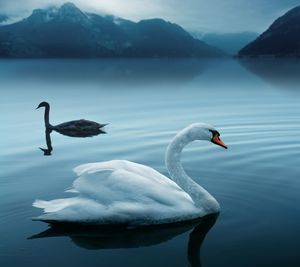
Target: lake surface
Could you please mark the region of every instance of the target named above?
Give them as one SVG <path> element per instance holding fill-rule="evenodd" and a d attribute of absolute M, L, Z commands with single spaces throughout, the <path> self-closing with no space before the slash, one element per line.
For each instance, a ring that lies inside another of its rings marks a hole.
<path fill-rule="evenodd" d="M 83 266 L 144 266 L 265 267 L 300 266 L 300 89 L 300 61 L 294 60 L 199 60 L 0 60 L 1 113 L 0 180 L 0 266 L 10 267 L 23 266 Z M 186 172 L 216 197 L 223 209 L 217 218 L 206 218 L 197 225 L 193 224 L 155 229 L 141 229 L 129 231 L 115 230 L 75 230 L 53 231 L 44 224 L 30 219 L 41 214 L 41 210 L 31 207 L 35 199 L 47 200 L 69 196 L 64 190 L 70 186 L 75 177 L 72 169 L 81 163 L 119 159 L 125 159 L 148 165 L 167 175 L 164 163 L 164 152 L 168 143 L 177 131 L 194 122 L 205 122 L 215 125 L 229 149 L 225 150 L 208 142 L 197 142 L 190 145 L 183 152 L 182 161 Z M 36 106 L 43 100 L 51 103 L 50 120 L 53 124 L 83 118 L 110 124 L 106 129 L 107 133 L 90 138 L 72 138 L 52 132 L 50 136 L 53 150 L 46 153 L 38 148 L 47 149 L 42 109 L 35 110 Z"/>

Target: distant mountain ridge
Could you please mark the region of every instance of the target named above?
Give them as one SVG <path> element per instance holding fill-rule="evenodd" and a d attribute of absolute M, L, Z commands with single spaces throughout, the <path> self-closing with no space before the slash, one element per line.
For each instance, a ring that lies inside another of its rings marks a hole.
<path fill-rule="evenodd" d="M 239 52 L 239 56 L 295 56 L 300 57 L 300 6 L 299 6 L 292 9 L 279 18 L 263 33 L 254 41 L 250 43 L 243 48 Z"/>
<path fill-rule="evenodd" d="M 1 15 L 0 13 L 0 24 L 8 20 L 8 17 L 5 15 Z"/>
<path fill-rule="evenodd" d="M 223 54 L 220 50 L 192 37 L 191 35 L 178 25 L 158 19 L 143 20 L 137 23 L 112 16 L 101 16 L 96 14 L 84 12 L 79 9 L 72 3 L 66 3 L 57 8 L 39 9 L 34 10 L 29 17 L 16 23 L 0 27 L 0 57 L 209 57 L 222 56 Z"/>
<path fill-rule="evenodd" d="M 258 33 L 254 32 L 248 32 L 226 33 L 207 33 L 193 32 L 191 33 L 195 38 L 199 39 L 204 42 L 225 52 L 229 55 L 236 55 L 241 48 L 242 48 L 250 42 L 256 39 L 259 35 Z"/>

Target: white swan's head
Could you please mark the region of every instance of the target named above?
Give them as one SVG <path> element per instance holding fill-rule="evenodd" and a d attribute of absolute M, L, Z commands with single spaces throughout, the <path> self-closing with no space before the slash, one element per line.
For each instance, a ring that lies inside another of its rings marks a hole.
<path fill-rule="evenodd" d="M 190 140 L 203 140 L 210 141 L 215 144 L 227 149 L 227 145 L 220 139 L 220 133 L 211 125 L 204 123 L 194 123 L 189 126 L 185 129 L 184 130 L 185 134 L 187 134 Z"/>

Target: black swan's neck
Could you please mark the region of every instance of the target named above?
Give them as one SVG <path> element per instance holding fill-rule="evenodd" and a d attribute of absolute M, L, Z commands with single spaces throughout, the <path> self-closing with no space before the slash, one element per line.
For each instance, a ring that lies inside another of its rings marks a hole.
<path fill-rule="evenodd" d="M 47 128 L 51 128 L 52 126 L 49 121 L 50 106 L 48 104 L 46 107 L 45 105 L 45 110 L 44 117 L 45 127 Z"/>

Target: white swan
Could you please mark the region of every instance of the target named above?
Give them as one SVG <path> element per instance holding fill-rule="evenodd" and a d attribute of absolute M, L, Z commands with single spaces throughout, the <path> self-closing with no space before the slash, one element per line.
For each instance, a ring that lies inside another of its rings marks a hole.
<path fill-rule="evenodd" d="M 105 162 L 89 163 L 78 166 L 74 170 L 79 177 L 73 182 L 73 187 L 69 191 L 78 195 L 71 198 L 57 199 L 49 201 L 36 200 L 32 206 L 44 209 L 45 214 L 33 219 L 49 223 L 76 223 L 99 224 L 115 224 L 144 225 L 170 223 L 194 219 L 210 214 L 219 212 L 220 207 L 216 199 L 203 188 L 192 180 L 184 171 L 180 162 L 180 155 L 183 148 L 189 143 L 195 140 L 207 140 L 226 148 L 228 147 L 220 140 L 219 134 L 212 126 L 202 123 L 196 123 L 187 127 L 178 133 L 167 148 L 165 160 L 168 171 L 172 180 L 147 166 L 124 160 L 114 160 Z"/>

